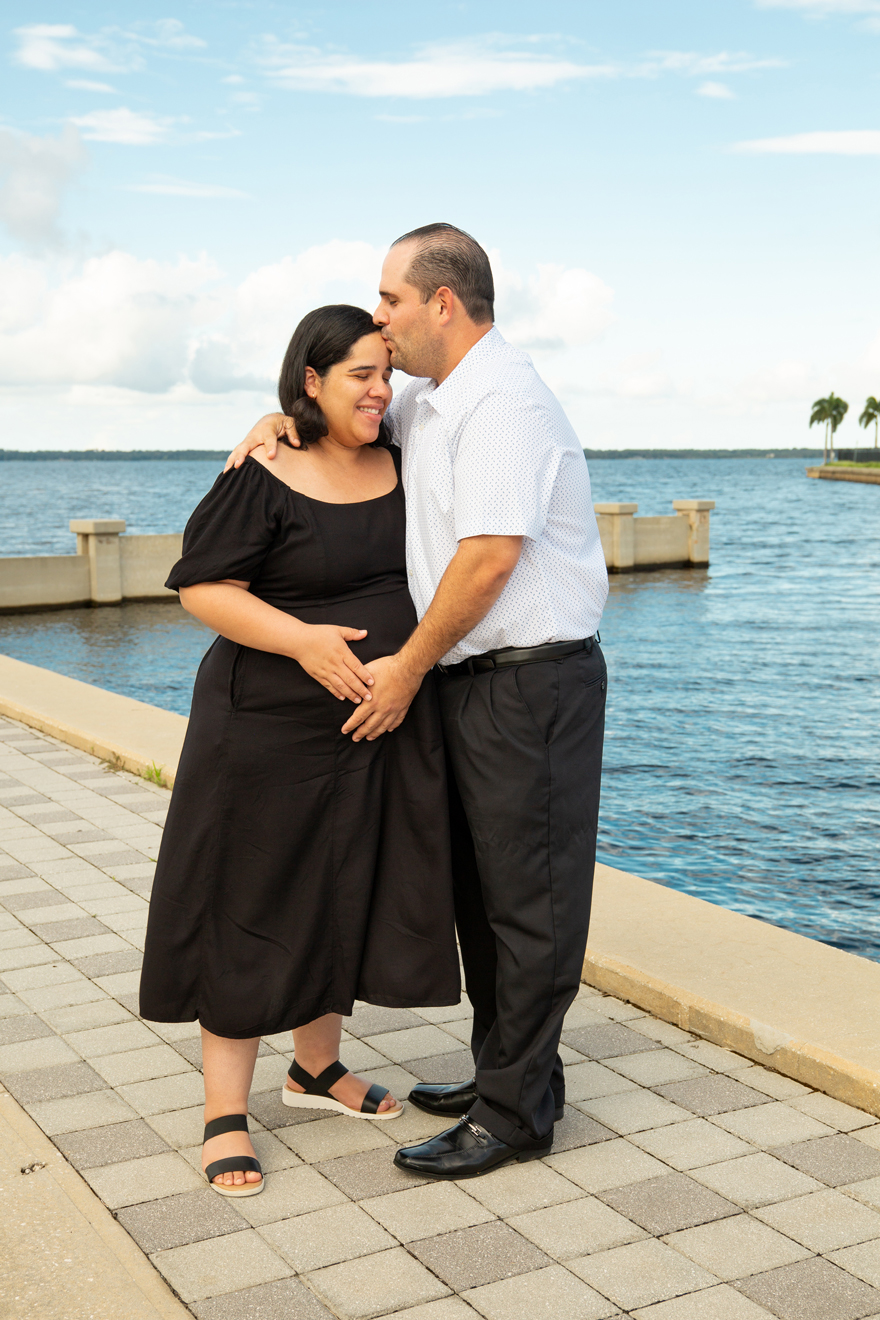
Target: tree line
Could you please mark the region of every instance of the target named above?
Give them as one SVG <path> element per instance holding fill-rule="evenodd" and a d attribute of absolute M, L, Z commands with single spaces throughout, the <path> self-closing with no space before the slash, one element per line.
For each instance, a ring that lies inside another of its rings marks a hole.
<path fill-rule="evenodd" d="M 849 409 L 849 404 L 832 391 L 827 398 L 821 398 L 813 402 L 809 425 L 825 424 L 825 435 L 823 451 L 823 462 L 833 460 L 834 435 Z M 870 395 L 859 418 L 859 425 L 866 428 L 873 423 L 875 428 L 875 438 L 874 447 L 878 448 L 878 426 L 880 426 L 880 400 Z"/>

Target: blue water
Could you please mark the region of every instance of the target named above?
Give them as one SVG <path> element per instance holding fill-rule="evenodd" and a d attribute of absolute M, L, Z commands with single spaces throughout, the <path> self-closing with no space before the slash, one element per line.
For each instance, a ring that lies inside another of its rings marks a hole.
<path fill-rule="evenodd" d="M 595 500 L 635 500 L 643 514 L 671 513 L 673 497 L 713 498 L 711 568 L 614 576 L 601 632 L 609 667 L 609 704 L 599 856 L 604 861 L 868 957 L 880 960 L 880 785 L 878 652 L 880 622 L 880 487 L 807 480 L 803 460 L 592 460 L 591 469 Z M 186 714 L 194 671 L 212 635 L 173 603 L 0 616 L 0 651 Z M 71 552 L 70 517 L 125 516 L 132 532 L 176 531 L 217 473 L 215 462 L 3 463 L 0 554 Z"/>

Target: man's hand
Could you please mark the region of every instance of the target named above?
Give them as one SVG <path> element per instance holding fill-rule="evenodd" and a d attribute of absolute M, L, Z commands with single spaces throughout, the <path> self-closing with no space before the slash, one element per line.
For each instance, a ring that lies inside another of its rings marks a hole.
<path fill-rule="evenodd" d="M 265 449 L 267 458 L 271 460 L 275 458 L 277 451 L 278 438 L 284 434 L 294 448 L 301 446 L 293 419 L 281 413 L 273 413 L 265 416 L 251 429 L 245 439 L 232 452 L 226 462 L 224 472 L 229 471 L 232 467 L 239 468 L 249 453 L 262 445 Z"/>
<path fill-rule="evenodd" d="M 373 741 L 382 734 L 398 727 L 402 722 L 420 686 L 423 675 L 413 671 L 401 659 L 399 655 L 391 655 L 370 662 L 370 671 L 374 679 L 372 701 L 362 703 L 341 729 L 344 734 L 352 733 L 354 742 L 364 740 Z"/>

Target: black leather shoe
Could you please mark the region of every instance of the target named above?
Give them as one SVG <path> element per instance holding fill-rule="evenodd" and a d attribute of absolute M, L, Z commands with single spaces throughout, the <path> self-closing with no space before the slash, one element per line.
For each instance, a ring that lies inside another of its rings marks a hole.
<path fill-rule="evenodd" d="M 427 1112 L 452 1117 L 466 1114 L 478 1099 L 475 1078 L 465 1082 L 449 1084 L 432 1084 L 420 1083 L 413 1088 L 408 1098 L 413 1105 Z"/>
<path fill-rule="evenodd" d="M 419 1083 L 413 1088 L 408 1097 L 411 1103 L 424 1111 L 444 1116 L 464 1115 L 468 1113 L 478 1099 L 475 1078 L 465 1082 L 450 1084 L 433 1084 Z M 562 1121 L 564 1114 L 564 1107 L 559 1105 L 554 1114 L 554 1122 Z"/>
<path fill-rule="evenodd" d="M 541 1142 L 524 1148 L 513 1147 L 493 1135 L 466 1115 L 456 1126 L 418 1145 L 399 1149 L 394 1157 L 394 1165 L 426 1178 L 451 1180 L 478 1176 L 508 1163 L 537 1159 L 551 1152 L 553 1138 L 552 1133 Z"/>

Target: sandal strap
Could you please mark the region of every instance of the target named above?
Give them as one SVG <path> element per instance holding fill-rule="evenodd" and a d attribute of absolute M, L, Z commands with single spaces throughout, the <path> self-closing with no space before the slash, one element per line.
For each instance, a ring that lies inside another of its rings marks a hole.
<path fill-rule="evenodd" d="M 338 1060 L 331 1064 L 316 1077 L 309 1074 L 294 1059 L 288 1071 L 288 1077 L 302 1087 L 306 1094 L 321 1096 L 327 1098 L 329 1094 L 329 1088 L 347 1074 L 349 1070 Z"/>
<path fill-rule="evenodd" d="M 249 1131 L 247 1118 L 247 1114 L 233 1114 L 226 1116 L 220 1117 L 210 1121 L 205 1125 L 204 1131 L 203 1142 L 215 1137 L 233 1131 Z"/>
<path fill-rule="evenodd" d="M 259 1161 L 252 1157 L 243 1155 L 224 1158 L 213 1162 L 206 1167 L 205 1176 L 210 1183 L 218 1175 L 230 1172 L 242 1172 L 251 1171 L 263 1174 Z"/>
<path fill-rule="evenodd" d="M 379 1106 L 385 1098 L 389 1095 L 389 1091 L 376 1084 L 371 1085 L 364 1098 L 361 1107 L 361 1112 L 374 1114 L 378 1112 Z"/>

